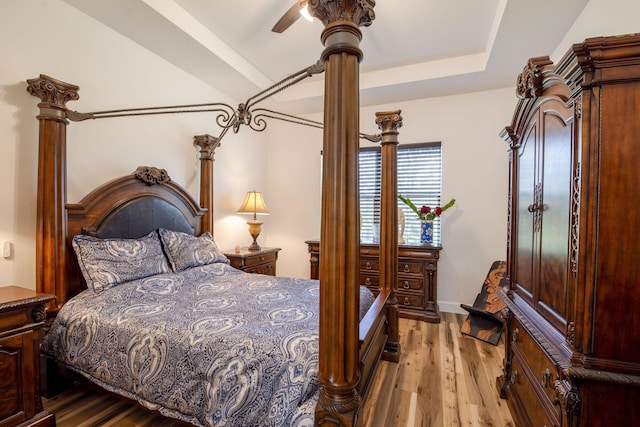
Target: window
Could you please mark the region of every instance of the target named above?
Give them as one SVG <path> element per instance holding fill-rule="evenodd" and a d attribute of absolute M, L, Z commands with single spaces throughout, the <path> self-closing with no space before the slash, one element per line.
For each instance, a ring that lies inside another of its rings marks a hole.
<path fill-rule="evenodd" d="M 441 142 L 435 142 L 398 146 L 398 193 L 411 199 L 418 208 L 424 205 L 433 207 L 441 205 L 441 175 L 442 171 Z M 361 242 L 375 242 L 379 241 L 380 205 L 381 162 L 380 147 L 361 148 L 359 156 L 361 228 Z M 405 229 L 403 237 L 406 244 L 420 244 L 419 238 L 420 232 L 420 221 L 415 213 L 403 203 L 399 201 L 398 205 L 405 214 Z M 434 244 L 440 245 L 440 219 L 436 218 L 434 222 Z"/>

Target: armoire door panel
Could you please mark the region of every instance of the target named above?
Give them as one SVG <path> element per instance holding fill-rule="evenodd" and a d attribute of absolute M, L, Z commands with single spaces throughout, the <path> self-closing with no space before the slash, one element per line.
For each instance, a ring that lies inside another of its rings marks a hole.
<path fill-rule="evenodd" d="M 534 249 L 534 228 L 532 208 L 535 196 L 536 172 L 536 127 L 534 122 L 524 138 L 518 151 L 518 169 L 519 173 L 517 187 L 517 213 L 515 217 L 516 234 L 517 262 L 515 273 L 515 281 L 523 299 L 527 300 L 531 305 L 534 279 L 533 259 Z"/>
<path fill-rule="evenodd" d="M 541 216 L 539 264 L 540 268 L 537 298 L 537 308 L 546 319 L 561 330 L 565 329 L 567 313 L 567 289 L 570 271 L 569 260 L 570 215 L 572 186 L 572 127 L 570 122 L 571 114 L 564 110 L 564 106 L 556 102 L 545 103 L 541 110 L 543 130 L 541 134 L 541 164 L 542 186 Z"/>

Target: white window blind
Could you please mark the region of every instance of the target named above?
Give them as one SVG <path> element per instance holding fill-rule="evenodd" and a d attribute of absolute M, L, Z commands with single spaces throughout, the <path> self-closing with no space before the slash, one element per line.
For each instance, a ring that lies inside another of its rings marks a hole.
<path fill-rule="evenodd" d="M 439 142 L 406 145 L 398 147 L 398 194 L 411 199 L 419 209 L 424 205 L 434 208 L 441 205 L 441 185 L 442 169 L 441 146 Z M 381 156 L 379 147 L 361 148 L 359 155 L 359 181 L 361 220 L 361 242 L 379 242 L 380 206 Z M 403 211 L 405 215 L 405 227 L 404 236 L 405 244 L 420 244 L 419 238 L 420 232 L 420 221 L 416 213 L 399 200 L 398 205 Z M 440 245 L 440 218 L 434 220 L 434 245 Z"/>

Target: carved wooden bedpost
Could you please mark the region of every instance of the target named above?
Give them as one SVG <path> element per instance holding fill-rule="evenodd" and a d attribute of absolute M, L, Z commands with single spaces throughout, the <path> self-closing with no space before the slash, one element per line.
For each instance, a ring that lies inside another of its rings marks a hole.
<path fill-rule="evenodd" d="M 350 426 L 356 424 L 361 402 L 357 389 L 360 378 L 359 353 L 359 257 L 360 245 L 358 185 L 359 120 L 359 65 L 362 55 L 359 45 L 362 35 L 359 26 L 370 24 L 374 17 L 373 9 L 375 2 L 371 0 L 308 0 L 309 12 L 325 25 L 321 38 L 325 48 L 322 55 L 325 71 L 323 158 L 323 177 L 320 260 L 320 312 L 319 345 L 323 350 L 320 354 L 318 375 L 323 387 L 315 414 L 315 425 L 339 425 Z"/>
<path fill-rule="evenodd" d="M 208 134 L 194 136 L 194 144 L 200 148 L 200 207 L 208 209 L 202 218 L 201 225 L 201 233 L 210 232 L 213 236 L 214 232 L 214 202 L 213 195 L 214 189 L 213 185 L 214 175 L 214 153 L 216 148 L 221 145 L 218 138 Z"/>
<path fill-rule="evenodd" d="M 387 315 L 389 322 L 388 338 L 383 355 L 383 359 L 395 362 L 399 362 L 400 350 L 398 323 L 398 301 L 397 297 L 398 275 L 398 239 L 397 184 L 397 160 L 398 130 L 402 125 L 401 110 L 386 112 L 376 112 L 376 122 L 381 132 L 382 179 L 381 187 L 380 252 L 380 287 L 391 291 L 387 304 Z"/>
<path fill-rule="evenodd" d="M 41 74 L 38 78 L 27 80 L 27 91 L 32 95 L 40 98 L 39 130 L 38 179 L 36 249 L 36 291 L 64 297 L 66 293 L 65 279 L 66 275 L 66 209 L 66 124 L 66 101 L 79 99 L 78 87 Z M 57 311 L 57 307 L 47 309 L 51 311 Z"/>

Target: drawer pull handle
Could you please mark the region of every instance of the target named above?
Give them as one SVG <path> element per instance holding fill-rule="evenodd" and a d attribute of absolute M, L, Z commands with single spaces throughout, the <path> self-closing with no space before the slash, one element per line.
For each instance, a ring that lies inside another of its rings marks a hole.
<path fill-rule="evenodd" d="M 370 278 L 366 278 L 365 283 L 366 286 L 371 285 L 371 280 Z"/>
<path fill-rule="evenodd" d="M 410 269 L 408 264 L 405 264 L 404 267 L 403 271 L 406 273 L 411 271 L 410 270 Z"/>
<path fill-rule="evenodd" d="M 519 371 L 515 370 L 511 373 L 510 380 L 511 384 L 516 384 L 518 376 L 518 372 Z"/>
<path fill-rule="evenodd" d="M 367 270 L 371 270 L 372 268 L 372 266 L 370 262 L 367 262 L 366 264 L 366 268 Z"/>
<path fill-rule="evenodd" d="M 265 258 L 262 256 L 260 258 L 261 261 L 264 261 Z"/>
<path fill-rule="evenodd" d="M 409 283 L 408 281 L 404 281 L 403 286 L 404 289 L 409 289 L 410 287 Z"/>
<path fill-rule="evenodd" d="M 516 343 L 519 333 L 519 329 L 517 328 L 513 331 L 512 336 L 512 343 Z"/>
<path fill-rule="evenodd" d="M 405 297 L 404 301 L 404 305 L 406 306 L 410 305 L 410 301 L 408 297 Z"/>
<path fill-rule="evenodd" d="M 548 388 L 551 375 L 551 374 L 548 368 L 543 371 L 542 376 L 541 384 L 543 387 L 544 388 Z"/>

